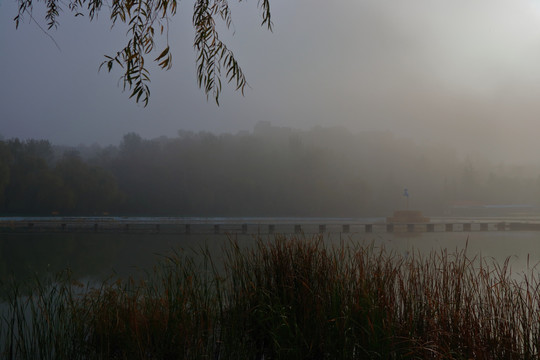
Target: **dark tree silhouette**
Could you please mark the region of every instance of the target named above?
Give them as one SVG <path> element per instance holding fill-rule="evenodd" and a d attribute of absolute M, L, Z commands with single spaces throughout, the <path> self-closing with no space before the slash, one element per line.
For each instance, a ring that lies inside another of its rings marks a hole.
<path fill-rule="evenodd" d="M 123 88 L 129 90 L 131 97 L 147 106 L 150 96 L 150 75 L 146 65 L 148 58 L 153 59 L 163 69 L 169 69 L 172 65 L 172 56 L 169 43 L 169 21 L 176 14 L 178 6 L 177 0 L 114 0 L 109 4 L 99 0 L 18 0 L 18 13 L 14 19 L 17 28 L 26 15 L 34 20 L 39 17 L 33 13 L 33 2 L 45 2 L 46 11 L 43 15 L 49 30 L 59 26 L 58 18 L 63 10 L 69 10 L 76 16 L 86 16 L 91 20 L 97 19 L 98 14 L 107 11 L 112 26 L 119 23 L 127 26 L 127 43 L 115 54 L 107 55 L 100 68 L 105 67 L 109 72 L 117 65 L 125 71 L 122 76 Z M 220 39 L 218 27 L 221 22 L 228 30 L 232 25 L 231 9 L 227 0 L 194 0 L 192 23 L 195 30 L 195 36 L 193 46 L 196 52 L 197 80 L 199 87 L 203 89 L 207 97 L 212 96 L 218 105 L 222 86 L 222 77 L 243 94 L 247 84 L 246 78 L 232 51 Z M 259 0 L 258 5 L 262 13 L 262 26 L 272 29 L 270 6 L 270 0 Z M 165 47 L 157 49 L 155 40 L 156 34 L 165 37 Z"/>

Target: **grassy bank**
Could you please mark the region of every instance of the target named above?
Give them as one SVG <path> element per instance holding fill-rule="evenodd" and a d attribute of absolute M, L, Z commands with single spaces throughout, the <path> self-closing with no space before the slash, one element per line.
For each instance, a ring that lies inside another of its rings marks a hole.
<path fill-rule="evenodd" d="M 507 263 L 489 263 L 479 258 L 469 258 L 464 251 L 455 253 L 440 252 L 403 257 L 369 246 L 328 246 L 319 238 L 301 238 L 276 236 L 272 241 L 260 240 L 254 248 L 240 249 L 233 241 L 227 246 L 218 265 L 208 252 L 182 252 L 162 260 L 144 280 L 109 281 L 93 287 L 73 282 L 67 272 L 47 282 L 35 284 L 31 294 L 21 294 L 15 284 L 9 286 L 8 303 L 1 319 L 0 357 L 8 359 L 339 359 L 392 358 L 518 359 L 537 358 L 540 345 L 540 295 L 538 278 L 525 274 L 518 280 L 511 276 Z"/>

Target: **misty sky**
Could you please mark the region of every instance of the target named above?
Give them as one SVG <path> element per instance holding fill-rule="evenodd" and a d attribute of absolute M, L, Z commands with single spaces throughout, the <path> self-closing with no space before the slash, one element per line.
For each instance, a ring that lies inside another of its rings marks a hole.
<path fill-rule="evenodd" d="M 144 137 L 175 136 L 179 129 L 230 132 L 249 130 L 259 121 L 270 121 L 275 125 L 301 128 L 342 125 L 354 131 L 385 130 L 423 142 L 448 143 L 467 156 L 489 156 L 492 160 L 539 162 L 540 140 L 540 0 L 293 0 L 270 0 L 275 28 L 273 34 L 259 26 L 261 20 L 255 0 L 233 5 L 234 37 L 230 32 L 221 34 L 241 63 L 251 86 L 244 97 L 230 89 L 224 92 L 219 108 L 196 86 L 191 15 L 192 3 L 180 2 L 180 12 L 172 24 L 170 42 L 174 50 L 173 69 L 167 72 L 151 67 L 151 99 L 147 109 L 135 104 L 117 85 L 120 73 L 97 72 L 103 56 L 121 49 L 125 41 L 121 27 L 111 29 L 104 11 L 99 21 L 90 23 L 84 18 L 75 18 L 66 11 L 60 19 L 60 29 L 51 32 L 60 49 L 28 18 L 17 31 L 12 20 L 16 13 L 16 1 L 0 0 L 0 133 L 5 138 L 46 138 L 57 144 L 117 144 L 125 133 L 135 131 Z M 38 21 L 44 22 L 37 7 L 33 13 Z"/>

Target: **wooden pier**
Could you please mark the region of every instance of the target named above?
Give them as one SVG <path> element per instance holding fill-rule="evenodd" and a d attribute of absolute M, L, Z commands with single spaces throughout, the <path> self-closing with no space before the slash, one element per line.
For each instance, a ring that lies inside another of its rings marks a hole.
<path fill-rule="evenodd" d="M 271 219 L 255 222 L 243 222 L 225 221 L 221 222 L 199 221 L 190 222 L 183 219 L 178 220 L 162 219 L 157 218 L 148 220 L 121 219 L 93 218 L 66 218 L 68 219 L 0 220 L 0 233 L 11 232 L 28 232 L 53 233 L 57 232 L 116 233 L 158 233 L 183 234 L 309 234 L 343 233 L 341 234 L 376 233 L 469 232 L 504 231 L 540 231 L 540 223 L 530 222 L 513 222 L 481 221 L 458 222 L 402 223 L 367 223 L 347 222 L 332 220 L 326 223 L 310 221 L 303 222 L 299 221 L 275 222 Z"/>

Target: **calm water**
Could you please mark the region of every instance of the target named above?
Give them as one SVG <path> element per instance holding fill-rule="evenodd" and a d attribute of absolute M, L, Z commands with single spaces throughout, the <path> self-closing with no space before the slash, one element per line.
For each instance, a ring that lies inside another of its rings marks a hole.
<path fill-rule="evenodd" d="M 0 282 L 12 276 L 19 281 L 70 268 L 76 277 L 82 279 L 101 279 L 113 276 L 124 276 L 141 274 L 152 267 L 160 257 L 169 255 L 178 249 L 197 250 L 207 246 L 218 260 L 222 249 L 229 242 L 226 235 L 191 234 L 143 234 L 63 233 L 46 234 L 40 233 L 0 233 Z M 446 249 L 451 253 L 466 247 L 469 256 L 480 256 L 494 259 L 501 262 L 510 257 L 513 272 L 518 273 L 540 262 L 540 232 L 499 232 L 495 231 L 483 232 L 465 232 L 406 233 L 400 234 L 374 233 L 370 234 L 362 233 L 324 235 L 327 242 L 342 242 L 353 244 L 374 242 L 378 246 L 383 246 L 400 254 L 407 256 L 415 252 L 426 253 L 432 250 L 438 251 Z M 256 241 L 252 235 L 237 235 L 235 237 L 241 245 L 248 246 Z"/>
<path fill-rule="evenodd" d="M 72 270 L 76 277 L 82 279 L 103 279 L 112 276 L 121 276 L 136 275 L 150 269 L 161 257 L 169 255 L 181 249 L 192 250 L 197 250 L 205 246 L 214 249 L 220 249 L 228 241 L 226 236 L 209 237 L 201 235 L 144 234 L 64 233 L 1 233 L 0 238 L 0 281 L 13 276 L 18 280 L 30 279 L 48 273 L 54 273 L 68 268 Z"/>

